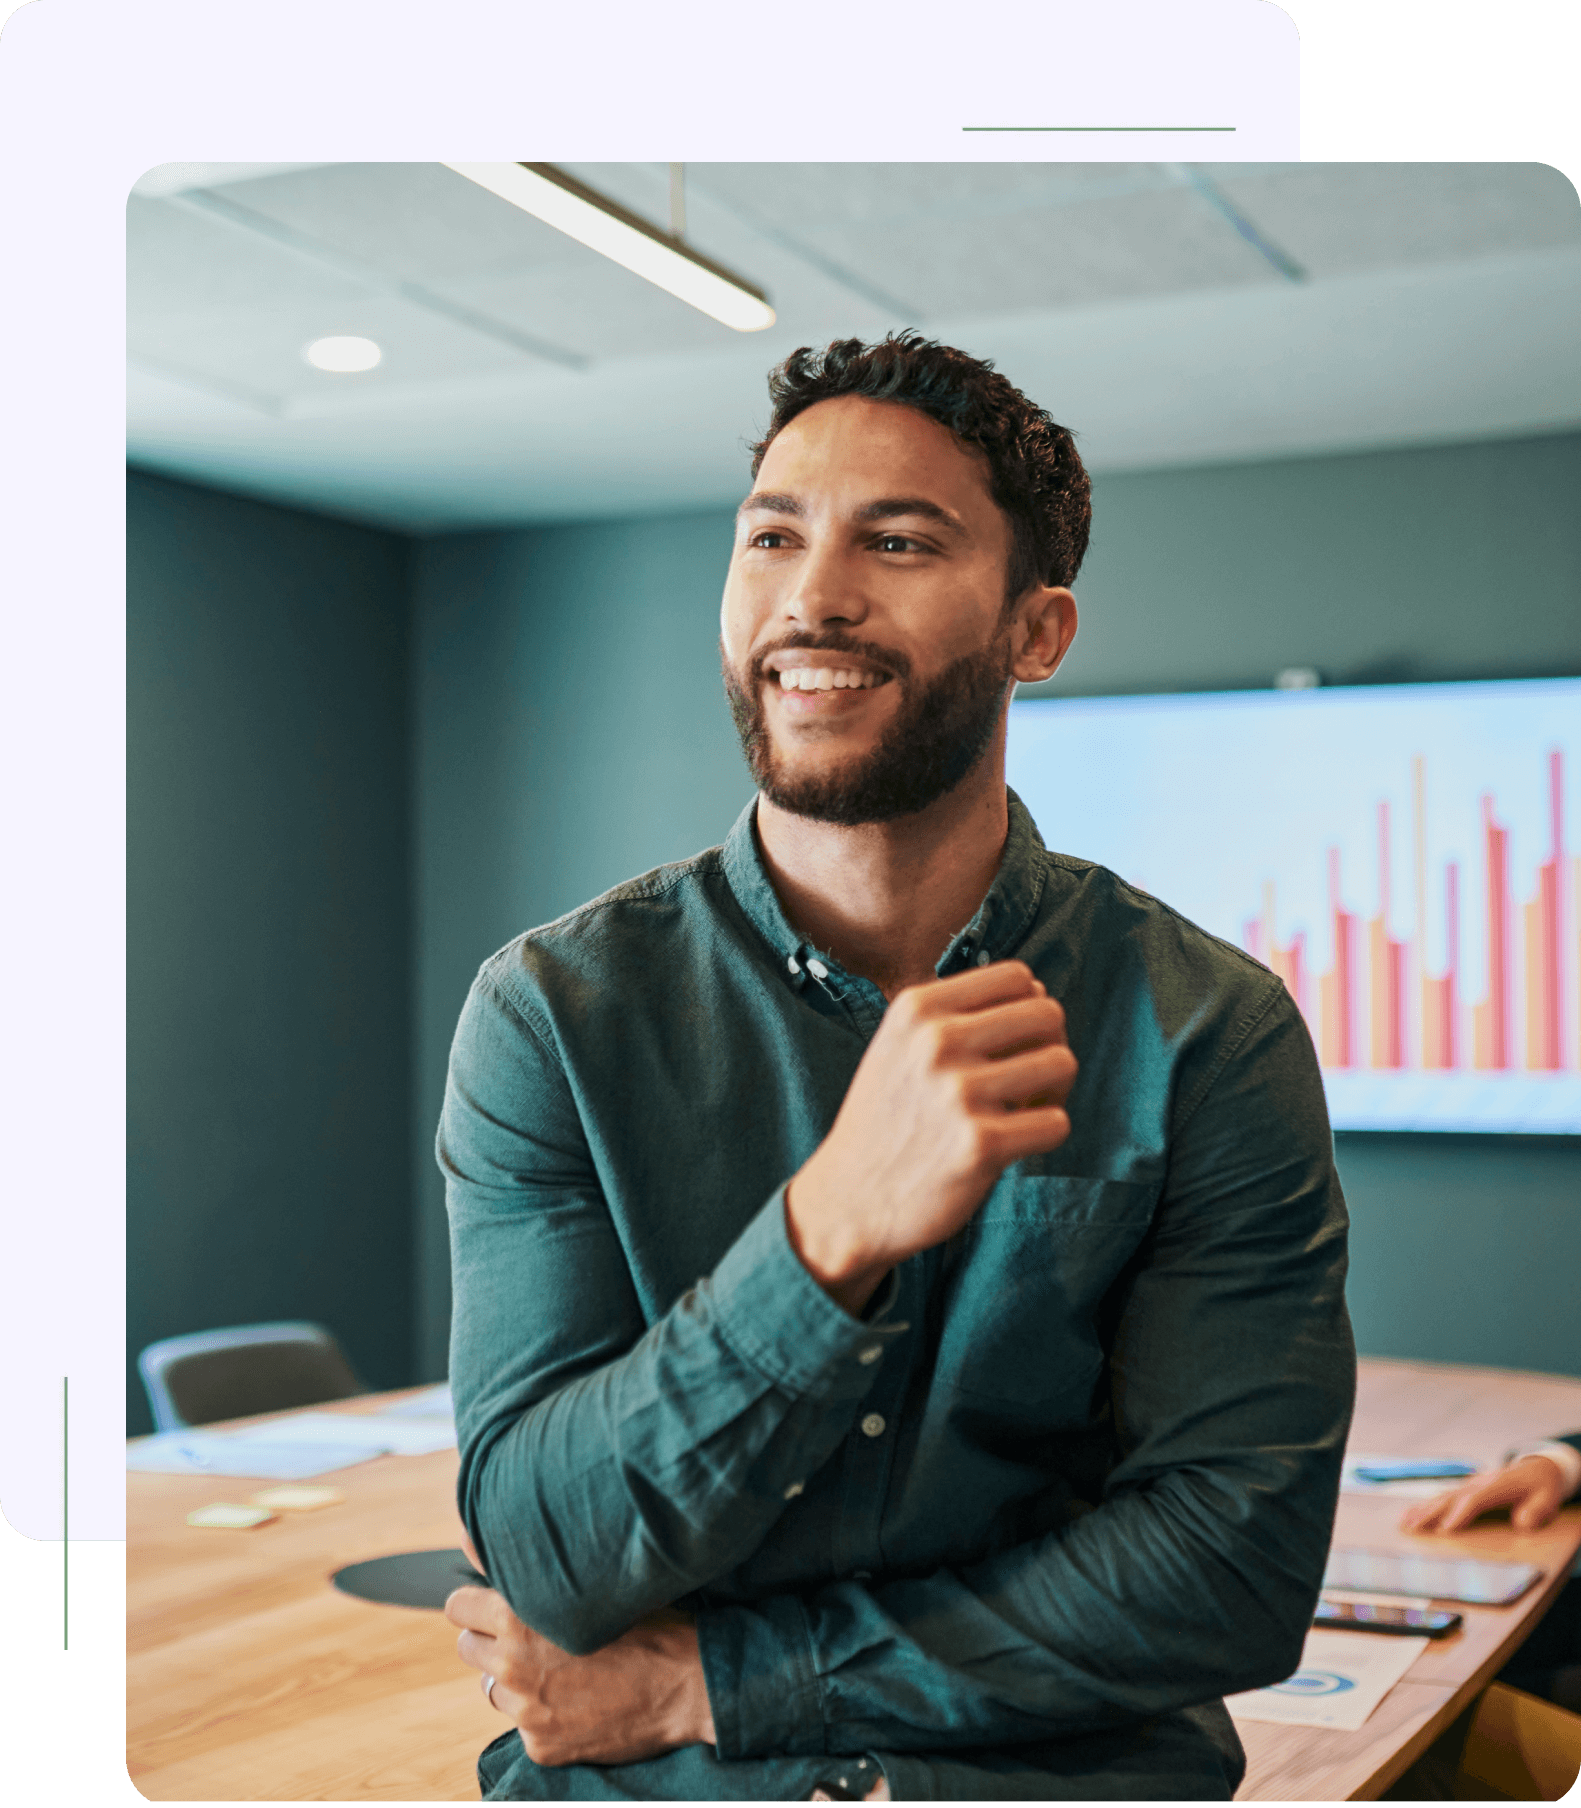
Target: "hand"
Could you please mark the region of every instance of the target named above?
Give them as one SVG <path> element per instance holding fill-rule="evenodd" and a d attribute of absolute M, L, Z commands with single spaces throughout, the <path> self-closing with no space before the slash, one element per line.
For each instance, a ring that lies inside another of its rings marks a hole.
<path fill-rule="evenodd" d="M 627 1764 L 692 1743 L 714 1743 L 715 1734 L 692 1617 L 668 1608 L 646 1617 L 605 1648 L 580 1658 L 564 1652 L 521 1622 L 496 1590 L 462 1586 L 446 1598 L 445 1616 L 462 1629 L 456 1645 L 463 1662 L 495 1678 L 491 1703 L 516 1724 L 525 1752 L 535 1763 L 552 1767 L 576 1763 Z M 474 1547 L 463 1534 L 467 1558 L 481 1570 Z"/>
<path fill-rule="evenodd" d="M 848 1311 L 858 1312 L 892 1266 L 914 1254 L 945 1241 L 973 1215 L 1005 1167 L 1021 1157 L 1057 1148 L 1071 1131 L 1064 1105 L 1078 1067 L 1067 1042 L 1063 1010 L 1022 962 L 1009 960 L 907 989 L 896 995 L 863 1057 L 830 1132 L 786 1189 L 786 1219 L 791 1245 L 817 1281 Z"/>
<path fill-rule="evenodd" d="M 1481 1514 L 1509 1505 L 1512 1527 L 1523 1532 L 1538 1529 L 1554 1517 L 1563 1501 L 1564 1478 L 1559 1466 L 1543 1455 L 1528 1456 L 1494 1473 L 1477 1476 L 1429 1501 L 1413 1505 L 1402 1514 L 1400 1526 L 1407 1531 L 1451 1533 L 1464 1527 Z"/>

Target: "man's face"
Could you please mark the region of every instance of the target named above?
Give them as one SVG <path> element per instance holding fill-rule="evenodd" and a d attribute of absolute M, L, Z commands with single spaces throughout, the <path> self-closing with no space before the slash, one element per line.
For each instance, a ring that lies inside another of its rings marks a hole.
<path fill-rule="evenodd" d="M 908 406 L 847 396 L 807 408 L 774 438 L 740 515 L 722 609 L 722 662 L 727 693 L 753 776 L 765 797 L 791 813 L 842 824 L 883 821 L 921 809 L 957 785 L 985 753 L 999 725 L 1012 668 L 1011 632 L 1004 607 L 1010 524 L 989 493 L 986 460 L 962 447 L 944 427 Z"/>

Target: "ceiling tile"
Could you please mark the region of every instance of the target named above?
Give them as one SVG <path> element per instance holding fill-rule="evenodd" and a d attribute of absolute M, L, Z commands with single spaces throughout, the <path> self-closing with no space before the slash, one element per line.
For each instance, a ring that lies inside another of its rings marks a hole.
<path fill-rule="evenodd" d="M 361 163 L 328 165 L 241 183 L 220 190 L 228 199 L 392 275 L 418 281 L 442 282 L 454 277 L 526 272 L 594 255 L 563 234 L 439 163 Z"/>
<path fill-rule="evenodd" d="M 1327 164 L 1266 166 L 1250 172 L 1229 164 L 1209 171 L 1221 192 L 1262 231 L 1271 235 L 1315 278 L 1581 244 L 1581 203 L 1572 184 L 1558 171 L 1543 164 Z"/>
<path fill-rule="evenodd" d="M 1170 187 L 1048 208 L 1029 208 L 984 219 L 967 216 L 874 218 L 861 224 L 820 224 L 811 230 L 812 242 L 844 263 L 914 299 L 927 316 L 1083 305 L 1095 301 L 1281 280 L 1268 263 L 1190 188 Z"/>
<path fill-rule="evenodd" d="M 281 399 L 309 399 L 329 405 L 402 384 L 465 380 L 492 373 L 510 374 L 551 367 L 513 347 L 472 332 L 393 297 L 376 296 L 309 306 L 299 300 L 273 305 L 256 299 L 251 306 L 188 311 L 140 321 L 128 331 L 128 353 L 167 373 L 180 373 Z M 379 365 L 367 372 L 344 374 L 323 372 L 305 362 L 302 349 L 313 339 L 334 334 L 358 335 L 375 340 L 384 355 Z"/>
<path fill-rule="evenodd" d="M 185 314 L 279 299 L 333 304 L 367 294 L 366 286 L 338 272 L 308 264 L 279 247 L 216 220 L 200 217 L 173 201 L 132 198 L 127 207 L 127 293 L 129 318 L 135 322 L 177 312 Z"/>
<path fill-rule="evenodd" d="M 1138 163 L 699 164 L 689 166 L 689 179 L 700 189 L 734 203 L 749 214 L 800 231 L 822 223 L 909 218 L 986 218 L 990 216 L 1176 186 L 1163 165 Z"/>

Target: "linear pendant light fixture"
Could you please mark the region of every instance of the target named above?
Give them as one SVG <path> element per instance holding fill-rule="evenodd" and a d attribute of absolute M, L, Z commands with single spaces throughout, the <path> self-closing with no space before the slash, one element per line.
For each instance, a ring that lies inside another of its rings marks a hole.
<path fill-rule="evenodd" d="M 446 166 L 730 327 L 743 332 L 759 331 L 775 323 L 775 314 L 762 290 L 689 248 L 678 235 L 668 235 L 549 163 L 467 163 L 451 162 Z"/>

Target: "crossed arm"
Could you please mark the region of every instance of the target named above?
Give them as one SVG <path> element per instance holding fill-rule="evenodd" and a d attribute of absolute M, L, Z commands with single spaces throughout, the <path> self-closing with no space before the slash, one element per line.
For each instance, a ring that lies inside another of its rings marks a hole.
<path fill-rule="evenodd" d="M 462 1590 L 451 1602 L 467 1659 L 504 1681 L 494 1692 L 539 1763 L 612 1762 L 711 1738 L 723 1757 L 1001 1746 L 1147 1717 L 1284 1675 L 1296 1660 L 1321 1572 L 1354 1377 L 1343 1303 L 1343 1226 L 1309 1046 L 1289 1013 L 1268 1013 L 1197 1110 L 1176 1154 L 1149 1251 L 1121 1300 L 1109 1369 L 1120 1461 L 1096 1510 L 1062 1529 L 969 1566 L 863 1584 L 843 1581 L 680 1617 L 667 1605 L 735 1568 L 761 1544 L 792 1486 L 832 1455 L 858 1414 L 865 1373 L 851 1358 L 859 1342 L 890 1333 L 850 1318 L 797 1255 L 778 1195 L 706 1282 L 644 1330 L 618 1245 L 596 1198 L 564 1184 L 575 1126 L 541 1113 L 533 1147 L 486 1109 L 469 1110 L 466 1072 L 446 1108 L 451 1157 L 471 1169 L 454 1193 L 459 1317 L 522 1324 L 521 1297 L 504 1277 L 533 1273 L 535 1306 L 554 1305 L 548 1345 L 522 1351 L 516 1372 L 468 1374 L 464 1350 L 454 1368 L 463 1412 L 462 1508 L 497 1593 Z M 1245 1134 L 1248 1117 L 1315 1107 L 1315 1118 L 1275 1141 Z M 788 1319 L 790 1335 L 763 1341 L 752 1330 L 764 1310 Z M 599 1526 L 597 1550 L 578 1543 L 575 1527 Z M 870 1251 L 853 1250 L 852 1267 L 871 1273 Z M 584 1323 L 577 1300 L 604 1302 Z"/>

